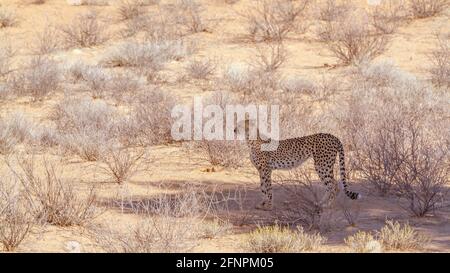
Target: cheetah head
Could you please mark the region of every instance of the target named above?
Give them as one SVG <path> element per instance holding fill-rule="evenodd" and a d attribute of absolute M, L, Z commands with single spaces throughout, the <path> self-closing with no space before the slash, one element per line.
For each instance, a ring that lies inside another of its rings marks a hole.
<path fill-rule="evenodd" d="M 235 128 L 234 131 L 235 134 L 239 134 L 243 133 L 244 137 L 245 135 L 245 140 L 253 139 L 251 140 L 253 140 L 257 138 L 257 126 L 256 121 L 247 119 L 246 117 L 246 119 L 238 123 Z"/>

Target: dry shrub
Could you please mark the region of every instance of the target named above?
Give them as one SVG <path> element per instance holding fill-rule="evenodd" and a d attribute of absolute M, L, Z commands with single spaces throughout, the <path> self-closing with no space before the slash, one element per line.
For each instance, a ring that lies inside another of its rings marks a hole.
<path fill-rule="evenodd" d="M 123 72 L 113 72 L 103 68 L 87 65 L 81 62 L 77 62 L 72 64 L 66 69 L 65 78 L 69 81 L 76 84 L 80 84 L 75 88 L 80 91 L 87 91 L 93 99 L 103 98 L 101 99 L 112 97 L 117 103 L 133 101 L 138 94 L 143 90 L 144 84 L 142 80 L 137 77 L 134 73 L 127 71 Z"/>
<path fill-rule="evenodd" d="M 221 224 L 227 225 L 227 220 L 223 219 L 232 219 L 233 224 L 241 227 L 250 224 L 254 224 L 254 219 L 252 219 L 253 212 L 248 206 L 247 202 L 248 188 L 244 186 L 240 186 L 233 188 L 233 190 L 222 190 L 217 188 L 212 191 L 211 198 L 211 203 L 213 206 L 213 211 L 217 214 L 214 215 Z"/>
<path fill-rule="evenodd" d="M 43 55 L 52 53 L 60 49 L 62 43 L 61 39 L 60 34 L 57 28 L 51 25 L 47 24 L 41 32 L 36 33 L 34 41 L 31 47 L 32 53 L 38 55 Z"/>
<path fill-rule="evenodd" d="M 163 69 L 165 63 L 171 60 L 180 60 L 189 54 L 189 51 L 186 44 L 181 40 L 169 40 L 171 41 L 151 42 L 146 42 L 142 43 L 134 42 L 125 42 L 111 48 L 107 51 L 106 55 L 101 62 L 106 66 L 115 67 L 127 67 L 132 69 L 138 73 L 146 76 L 148 80 L 152 81 L 155 77 L 157 72 Z"/>
<path fill-rule="evenodd" d="M 243 148 L 241 143 L 236 141 L 218 140 L 204 140 L 194 144 L 189 148 L 193 151 L 198 151 L 201 157 L 206 159 L 211 165 L 216 166 L 221 166 L 229 168 L 237 168 L 243 166 L 243 161 L 244 155 L 242 151 Z"/>
<path fill-rule="evenodd" d="M 410 75 L 400 71 L 385 63 L 373 65 L 369 68 L 363 70 L 359 76 L 350 99 L 348 116 L 342 120 L 341 125 L 344 130 L 346 143 L 350 144 L 350 166 L 363 179 L 371 183 L 381 195 L 396 193 L 402 198 L 406 199 L 408 203 L 407 209 L 417 216 L 422 216 L 431 211 L 440 207 L 445 194 L 445 185 L 448 181 L 448 135 L 435 129 L 448 126 L 448 121 L 441 117 L 448 116 L 448 107 L 442 102 L 447 100 L 446 94 L 438 93 L 428 86 L 423 85 Z"/>
<path fill-rule="evenodd" d="M 98 160 L 101 156 L 105 148 L 109 147 L 109 145 L 115 142 L 116 130 L 113 129 L 116 127 L 115 118 L 117 118 L 117 114 L 115 110 L 104 102 L 86 99 L 75 99 L 67 98 L 55 106 L 51 118 L 55 122 L 57 130 L 60 134 L 59 143 L 64 152 L 77 155 L 83 160 L 92 161 Z"/>
<path fill-rule="evenodd" d="M 429 237 L 417 231 L 407 223 L 405 224 L 401 224 L 396 221 L 388 220 L 385 225 L 381 230 L 376 232 L 376 236 L 374 236 L 370 233 L 359 231 L 355 234 L 345 239 L 345 243 L 355 252 L 360 253 L 378 253 L 384 250 L 399 251 L 424 249 L 431 239 Z"/>
<path fill-rule="evenodd" d="M 61 27 L 63 41 L 67 47 L 91 47 L 99 45 L 105 42 L 108 38 L 106 30 L 106 26 L 101 20 L 97 12 L 93 11 L 88 12 L 79 14 L 68 24 Z"/>
<path fill-rule="evenodd" d="M 317 87 L 312 81 L 303 77 L 297 76 L 291 76 L 286 78 L 282 81 L 280 85 L 281 89 L 285 92 L 291 92 L 301 94 L 310 94 L 314 93 Z"/>
<path fill-rule="evenodd" d="M 132 101 L 140 94 L 141 94 L 145 87 L 142 81 L 132 73 L 127 72 L 123 73 L 114 73 L 108 85 L 108 90 L 117 103 L 124 102 L 128 102 Z"/>
<path fill-rule="evenodd" d="M 157 89 L 153 89 L 137 96 L 136 101 L 132 104 L 132 108 L 129 119 L 122 120 L 119 133 L 121 137 L 131 145 L 142 146 L 148 146 L 169 143 L 173 141 L 171 134 L 171 129 L 173 121 L 171 114 L 172 109 L 175 105 L 175 100 L 164 91 Z"/>
<path fill-rule="evenodd" d="M 111 0 L 66 0 L 67 4 L 71 5 L 72 6 L 108 6 L 110 1 Z"/>
<path fill-rule="evenodd" d="M 14 112 L 6 118 L 0 118 L 0 123 L 3 130 L 7 131 L 10 136 L 10 138 L 14 139 L 17 143 L 20 143 L 30 139 L 30 132 L 33 130 L 34 124 L 20 112 Z"/>
<path fill-rule="evenodd" d="M 142 6 L 158 5 L 160 2 L 160 0 L 138 0 L 138 3 Z"/>
<path fill-rule="evenodd" d="M 407 200 L 408 205 L 404 208 L 416 216 L 424 216 L 430 212 L 434 212 L 444 206 L 444 201 L 447 196 L 448 189 L 446 189 L 449 182 L 450 168 L 449 161 L 449 144 L 447 140 L 431 142 L 429 136 L 423 133 L 423 128 L 419 122 L 414 120 L 406 122 L 406 143 L 399 152 L 403 158 L 403 160 L 397 173 L 395 179 L 397 193 L 403 198 Z"/>
<path fill-rule="evenodd" d="M 16 112 L 6 118 L 0 118 L 0 154 L 4 154 L 6 155 L 12 152 L 16 145 L 23 143 L 45 147 L 51 147 L 56 145 L 57 136 L 56 135 L 52 128 L 41 124 L 36 124 L 34 123 L 20 112 Z"/>
<path fill-rule="evenodd" d="M 226 4 L 232 5 L 240 1 L 238 0 L 221 0 L 223 1 L 219 0 L 219 2 L 222 2 Z"/>
<path fill-rule="evenodd" d="M 98 211 L 95 206 L 96 199 L 96 195 L 93 188 L 87 191 L 86 195 L 82 197 L 76 193 L 76 190 L 72 181 L 67 181 L 61 178 L 61 170 L 57 170 L 54 164 L 50 163 L 44 158 L 39 164 L 44 173 L 38 173 L 34 156 L 28 157 L 19 158 L 17 163 L 18 169 L 14 167 L 12 162 L 7 162 L 9 167 L 16 177 L 21 183 L 26 193 L 27 198 L 31 205 L 31 212 L 38 220 L 59 226 L 64 226 L 83 225 L 87 223 L 98 215 Z"/>
<path fill-rule="evenodd" d="M 105 135 L 106 131 L 92 131 L 92 128 L 81 128 L 74 132 L 64 134 L 63 132 L 58 139 L 58 143 L 62 149 L 63 155 L 76 155 L 81 159 L 87 161 L 95 161 L 99 160 L 102 156 L 106 147 L 111 145 L 111 136 Z"/>
<path fill-rule="evenodd" d="M 240 140 L 225 140 L 226 128 L 225 122 L 222 129 L 223 135 L 218 138 L 209 138 L 205 137 L 204 139 L 187 144 L 187 148 L 192 152 L 198 154 L 209 162 L 212 166 L 220 166 L 233 168 L 237 168 L 243 166 L 243 158 L 245 158 L 244 150 L 245 150 Z M 208 107 L 209 105 L 213 105 L 221 107 L 221 109 L 225 110 L 227 105 L 234 105 L 236 101 L 230 94 L 226 92 L 217 91 L 209 95 L 204 97 L 202 102 L 204 107 Z M 224 111 L 223 116 L 224 121 L 226 117 Z M 221 130 L 218 128 L 214 128 L 214 130 Z M 206 116 L 204 121 L 206 123 Z"/>
<path fill-rule="evenodd" d="M 264 71 L 262 72 L 272 73 L 276 71 L 283 65 L 286 60 L 287 56 L 287 52 L 282 43 L 271 43 L 263 46 L 257 46 L 257 54 L 255 54 L 254 65 L 258 71 Z"/>
<path fill-rule="evenodd" d="M 45 0 L 23 0 L 21 1 L 27 4 L 31 4 L 40 5 L 45 3 L 47 1 Z"/>
<path fill-rule="evenodd" d="M 15 72 L 8 78 L 8 82 L 11 92 L 19 96 L 31 96 L 32 101 L 41 101 L 53 92 L 57 91 L 60 85 L 60 71 L 57 64 L 49 58 L 41 56 L 37 56 L 32 58 L 29 64 L 25 69 Z"/>
<path fill-rule="evenodd" d="M 206 220 L 199 226 L 199 233 L 201 238 L 212 239 L 217 238 L 227 233 L 229 229 L 231 229 L 232 226 L 227 220 L 214 219 L 210 221 Z"/>
<path fill-rule="evenodd" d="M 42 148 L 49 148 L 57 146 L 59 143 L 60 136 L 54 127 L 40 124 L 41 125 L 34 126 L 30 132 L 29 141 L 32 145 L 41 147 Z"/>
<path fill-rule="evenodd" d="M 183 33 L 197 33 L 202 32 L 209 31 L 209 27 L 205 19 L 201 16 L 202 9 L 202 5 L 196 0 L 177 0 L 173 7 L 167 8 L 166 13 L 167 18 L 183 29 Z"/>
<path fill-rule="evenodd" d="M 317 17 L 321 20 L 326 22 L 330 22 L 339 20 L 341 18 L 345 17 L 346 15 L 353 7 L 349 1 L 344 1 L 326 0 L 323 4 L 318 7 L 317 12 Z"/>
<path fill-rule="evenodd" d="M 116 231 L 111 228 L 100 228 L 95 231 L 93 235 L 97 243 L 107 252 L 146 253 L 161 252 L 168 253 L 189 251 L 197 244 L 199 240 L 205 233 L 200 230 L 205 220 L 205 212 L 210 211 L 210 197 L 203 192 L 196 189 L 189 184 L 182 188 L 180 193 L 174 194 L 161 194 L 151 199 L 142 201 L 131 200 L 125 201 L 125 206 L 130 207 L 132 212 L 138 214 L 141 220 L 134 224 L 129 224 L 127 232 L 120 232 Z"/>
<path fill-rule="evenodd" d="M 437 48 L 430 53 L 428 57 L 432 65 L 429 69 L 429 73 L 431 74 L 431 80 L 433 84 L 439 87 L 450 88 L 450 50 L 449 39 L 438 35 L 437 40 L 438 38 Z"/>
<path fill-rule="evenodd" d="M 415 18 L 425 18 L 437 15 L 441 13 L 446 10 L 446 9 L 449 5 L 449 1 L 447 0 L 409 0 L 410 7 L 412 14 Z"/>
<path fill-rule="evenodd" d="M 294 201 L 287 204 L 284 213 L 278 218 L 282 221 L 292 224 L 300 224 L 304 225 L 310 229 L 317 229 L 322 230 L 327 229 L 332 224 L 322 220 L 322 213 L 324 209 L 320 202 L 324 191 L 315 183 L 310 172 L 307 170 L 299 169 L 292 171 L 285 175 L 280 175 L 277 177 L 277 181 Z"/>
<path fill-rule="evenodd" d="M 383 196 L 391 193 L 396 181 L 396 177 L 399 170 L 403 163 L 403 159 L 399 151 L 401 143 L 405 136 L 404 136 L 400 126 L 402 125 L 397 123 L 393 124 L 391 120 L 387 120 L 383 121 L 380 121 L 375 131 L 371 131 L 376 128 L 363 131 L 366 136 L 357 136 L 361 137 L 365 150 L 355 151 L 355 157 L 354 155 L 356 169 L 361 170 L 362 177 L 371 183 L 379 194 Z"/>
<path fill-rule="evenodd" d="M 384 0 L 380 5 L 376 5 L 372 10 L 370 14 L 372 20 L 371 24 L 380 32 L 386 34 L 390 34 L 394 33 L 399 26 L 408 18 L 408 12 L 405 0 Z"/>
<path fill-rule="evenodd" d="M 372 234 L 366 232 L 360 231 L 359 231 L 355 234 L 350 236 L 345 239 L 345 243 L 351 248 L 353 252 L 360 253 L 378 253 L 382 252 L 382 247 L 380 243 L 376 240 Z"/>
<path fill-rule="evenodd" d="M 342 213 L 349 226 L 356 226 L 360 213 L 360 207 L 358 203 L 348 198 L 347 196 L 343 195 L 338 195 L 336 199 L 336 206 Z"/>
<path fill-rule="evenodd" d="M 101 131 L 109 127 L 116 115 L 115 109 L 110 106 L 103 101 L 88 99 L 78 99 L 74 100 L 71 98 L 67 98 L 55 106 L 51 117 L 55 122 L 59 131 L 69 133 L 84 128 L 91 128 L 96 131 Z"/>
<path fill-rule="evenodd" d="M 0 79 L 5 78 L 8 74 L 12 72 L 12 61 L 14 57 L 16 52 L 13 49 L 12 44 L 8 41 L 6 37 L 1 37 L 2 41 L 3 41 L 1 45 L 0 46 Z"/>
<path fill-rule="evenodd" d="M 64 70 L 64 79 L 68 82 L 75 84 L 79 83 L 79 82 L 84 80 L 84 76 L 85 72 L 89 70 L 92 66 L 88 65 L 83 62 L 78 60 L 78 61 L 71 63 L 65 65 Z"/>
<path fill-rule="evenodd" d="M 122 147 L 111 147 L 103 152 L 100 160 L 103 165 L 104 166 L 100 166 L 104 173 L 111 177 L 113 181 L 119 184 L 122 184 L 130 180 L 132 177 L 140 172 L 148 170 L 148 158 L 146 158 L 147 155 L 145 150 L 132 150 Z"/>
<path fill-rule="evenodd" d="M 389 250 L 408 250 L 423 249 L 430 242 L 430 238 L 417 231 L 412 227 L 408 223 L 404 224 L 390 220 L 385 223 L 386 224 L 377 234 L 378 239 L 381 243 L 384 249 Z"/>
<path fill-rule="evenodd" d="M 123 21 L 131 19 L 139 16 L 144 12 L 141 8 L 141 4 L 139 0 L 120 0 L 118 4 L 117 11 L 119 19 L 119 20 Z"/>
<path fill-rule="evenodd" d="M 233 63 L 223 73 L 221 82 L 219 83 L 226 86 L 228 90 L 241 97 L 244 102 L 267 101 L 273 97 L 274 92 L 278 89 L 280 75 L 276 72 L 267 72 L 256 69 L 240 63 Z"/>
<path fill-rule="evenodd" d="M 191 78 L 196 79 L 206 79 L 214 74 L 216 67 L 216 63 L 213 59 L 205 58 L 207 59 L 196 60 L 190 61 L 186 68 L 187 73 Z"/>
<path fill-rule="evenodd" d="M 13 152 L 15 147 L 18 142 L 13 136 L 13 134 L 11 129 L 1 118 L 0 120 L 0 155 L 7 155 Z"/>
<path fill-rule="evenodd" d="M 15 11 L 10 9 L 0 7 L 0 29 L 3 28 L 16 26 L 18 23 L 19 22 L 18 19 L 17 15 Z"/>
<path fill-rule="evenodd" d="M 120 34 L 124 37 L 129 37 L 135 35 L 142 35 L 146 39 L 152 41 L 167 41 L 180 39 L 182 35 L 182 30 L 176 23 L 178 19 L 173 17 L 176 16 L 171 12 L 164 9 L 162 11 L 152 12 L 149 11 L 134 17 L 129 20 L 125 21 L 125 25 Z"/>
<path fill-rule="evenodd" d="M 95 67 L 90 67 L 84 71 L 83 75 L 83 79 L 87 90 L 90 94 L 93 99 L 104 98 L 106 94 L 109 90 L 109 85 L 111 82 L 111 78 L 110 73 L 101 68 Z"/>
<path fill-rule="evenodd" d="M 14 251 L 28 235 L 34 223 L 34 220 L 29 210 L 29 204 L 22 191 L 21 193 L 19 182 L 13 179 L 9 179 L 3 175 L 0 185 L 0 243 L 2 244 L 5 251 Z"/>
<path fill-rule="evenodd" d="M 388 42 L 386 35 L 383 35 L 367 22 L 368 17 L 366 11 L 359 9 L 354 8 L 339 15 L 339 17 L 330 21 L 324 21 L 318 26 L 317 33 L 320 41 L 324 42 L 331 53 L 340 60 L 342 64 L 347 65 L 371 60 L 384 52 Z"/>
<path fill-rule="evenodd" d="M 108 6 L 109 4 L 109 0 L 78 0 L 81 1 L 81 5 L 92 6 Z"/>
<path fill-rule="evenodd" d="M 299 28 L 299 18 L 303 16 L 303 14 L 307 7 L 309 2 L 308 0 L 297 1 L 281 0 L 272 1 L 262 0 L 258 0 L 255 4 L 241 15 L 247 20 L 247 39 L 253 42 L 272 41 L 282 41 L 291 32 Z"/>
<path fill-rule="evenodd" d="M 4 83 L 0 83 L 0 101 L 5 100 L 8 96 L 8 88 L 6 84 Z"/>
<path fill-rule="evenodd" d="M 301 227 L 294 231 L 288 228 L 284 228 L 278 225 L 270 226 L 259 227 L 254 231 L 249 234 L 245 242 L 244 247 L 245 251 L 260 253 L 276 253 L 317 251 L 326 240 L 319 234 L 306 234 Z"/>
<path fill-rule="evenodd" d="M 310 104 L 319 103 L 326 106 L 331 100 L 334 97 L 338 96 L 343 89 L 342 82 L 339 83 L 338 76 L 327 76 L 324 74 L 318 79 L 311 79 L 300 76 L 289 76 L 281 80 L 280 85 L 280 89 L 284 91 L 284 93 L 281 99 L 283 103 L 289 105 L 289 110 L 296 110 L 291 108 L 290 104 L 295 104 L 300 98 L 302 103 L 306 98 Z M 282 111 L 285 106 L 283 104 Z"/>

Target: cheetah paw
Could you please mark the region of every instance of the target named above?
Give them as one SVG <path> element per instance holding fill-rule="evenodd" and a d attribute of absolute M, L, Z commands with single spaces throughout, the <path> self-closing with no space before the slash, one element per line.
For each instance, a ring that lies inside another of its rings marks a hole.
<path fill-rule="evenodd" d="M 263 203 L 256 205 L 256 207 L 255 208 L 259 210 L 270 211 L 272 210 L 272 205 L 267 205 L 267 204 L 263 202 Z"/>

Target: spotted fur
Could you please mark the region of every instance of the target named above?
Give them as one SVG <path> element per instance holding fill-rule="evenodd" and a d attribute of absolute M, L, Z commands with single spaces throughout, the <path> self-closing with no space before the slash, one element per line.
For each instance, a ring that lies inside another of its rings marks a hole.
<path fill-rule="evenodd" d="M 308 159 L 313 157 L 315 169 L 319 177 L 326 187 L 326 194 L 322 202 L 326 202 L 328 206 L 336 197 L 338 190 L 338 185 L 333 176 L 333 170 L 337 154 L 339 159 L 340 175 L 344 191 L 347 196 L 352 199 L 358 199 L 360 195 L 347 189 L 344 150 L 341 141 L 336 137 L 330 134 L 320 133 L 303 137 L 280 140 L 278 148 L 274 151 L 262 151 L 261 145 L 268 142 L 258 137 L 257 140 L 246 140 L 250 150 L 250 157 L 251 161 L 258 171 L 260 177 L 261 189 L 265 197 L 263 202 L 258 208 L 268 210 L 272 208 L 272 197 L 271 174 L 273 170 L 282 169 L 290 169 L 299 166 Z M 246 127 L 246 134 L 248 139 L 248 132 Z"/>

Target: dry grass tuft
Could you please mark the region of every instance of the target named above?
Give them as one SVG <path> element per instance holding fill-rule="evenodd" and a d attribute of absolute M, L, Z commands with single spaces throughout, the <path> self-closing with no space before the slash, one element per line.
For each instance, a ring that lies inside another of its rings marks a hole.
<path fill-rule="evenodd" d="M 386 221 L 386 225 L 378 232 L 377 236 L 382 245 L 384 249 L 389 250 L 413 250 L 422 249 L 426 247 L 430 240 L 430 238 L 417 231 L 412 227 L 408 224 L 402 224 L 390 220 Z"/>
<path fill-rule="evenodd" d="M 298 252 L 317 251 L 326 240 L 319 234 L 306 234 L 301 227 L 294 231 L 288 228 L 284 228 L 276 225 L 274 226 L 269 226 L 259 227 L 248 236 L 245 243 L 244 248 L 246 251 L 260 253 L 269 253 L 292 252 Z"/>

